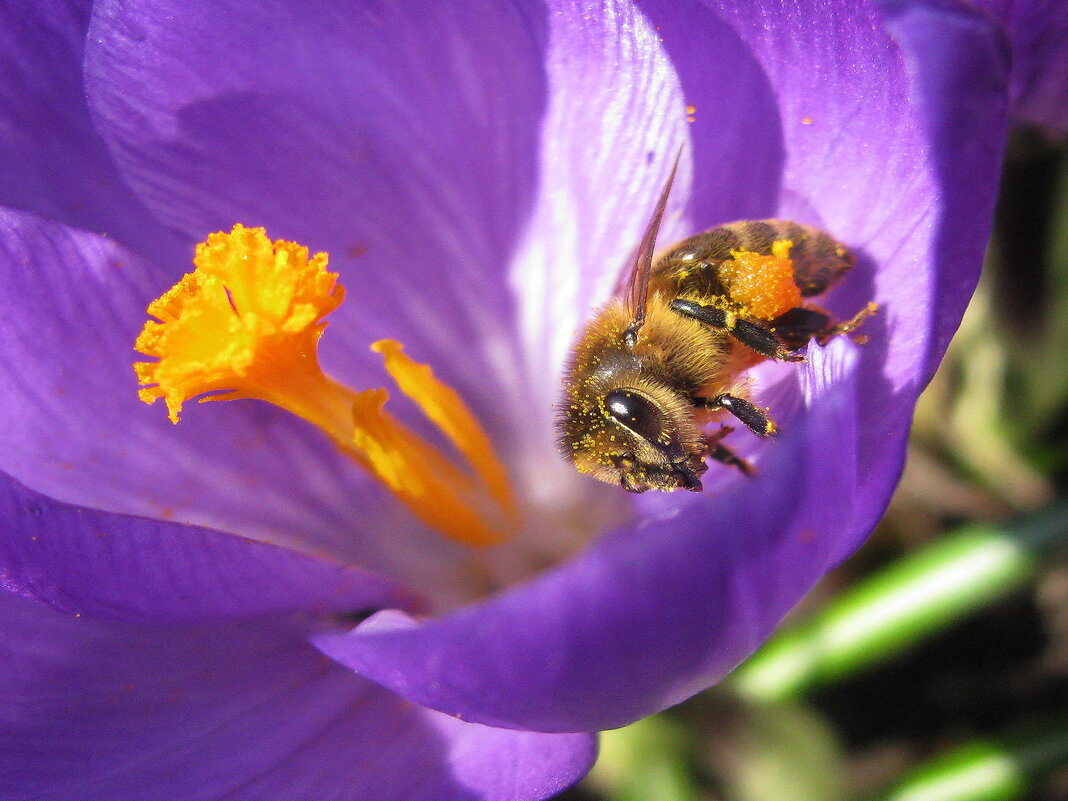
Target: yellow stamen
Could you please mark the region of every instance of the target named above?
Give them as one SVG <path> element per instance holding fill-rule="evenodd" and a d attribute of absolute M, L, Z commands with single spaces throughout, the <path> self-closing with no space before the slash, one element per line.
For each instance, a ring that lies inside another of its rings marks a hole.
<path fill-rule="evenodd" d="M 731 300 L 743 307 L 748 314 L 759 319 L 771 320 L 791 309 L 801 305 L 801 295 L 794 279 L 793 264 L 789 254 L 794 242 L 787 240 L 777 240 L 772 245 L 772 254 L 763 255 L 750 251 L 731 251 L 732 259 L 723 263 L 720 268 L 719 275 L 726 285 Z"/>
<path fill-rule="evenodd" d="M 458 450 L 466 466 L 462 469 L 384 410 L 388 392 L 378 388 L 357 392 L 329 378 L 318 365 L 317 346 L 326 324 L 322 319 L 341 304 L 344 294 L 335 273 L 327 272 L 327 254 L 309 256 L 307 248 L 281 240 L 271 243 L 262 228 L 247 229 L 237 224 L 231 233 L 215 233 L 196 248 L 195 270 L 148 307 L 151 316 L 138 338 L 134 349 L 158 360 L 134 364 L 145 403 L 164 398 L 171 421 L 177 423 L 183 402 L 209 392 L 200 401 L 254 398 L 273 403 L 320 427 L 339 447 L 393 491 L 419 519 L 462 543 L 478 546 L 499 542 L 516 523 L 515 508 L 505 472 L 481 426 L 456 392 L 436 379 L 429 367 L 410 361 L 397 342 L 383 341 L 372 346 L 385 356 L 387 368 L 403 392 L 411 396 Z"/>
<path fill-rule="evenodd" d="M 402 350 L 403 346 L 398 342 L 389 339 L 376 342 L 370 348 L 384 356 L 386 369 L 402 391 L 416 402 L 424 413 L 449 439 L 468 461 L 481 479 L 496 502 L 505 510 L 513 514 L 515 510 L 507 475 L 500 460 L 496 458 L 491 442 L 475 417 L 466 407 L 456 391 L 436 378 L 430 366 L 413 362 Z"/>

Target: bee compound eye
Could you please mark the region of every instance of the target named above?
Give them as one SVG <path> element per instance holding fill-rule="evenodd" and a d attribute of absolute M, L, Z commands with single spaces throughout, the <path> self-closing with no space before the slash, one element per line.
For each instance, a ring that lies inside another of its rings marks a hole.
<path fill-rule="evenodd" d="M 663 429 L 660 411 L 651 401 L 643 396 L 628 390 L 617 390 L 607 394 L 604 399 L 605 407 L 612 418 L 636 434 L 651 442 L 656 442 L 660 437 Z"/>

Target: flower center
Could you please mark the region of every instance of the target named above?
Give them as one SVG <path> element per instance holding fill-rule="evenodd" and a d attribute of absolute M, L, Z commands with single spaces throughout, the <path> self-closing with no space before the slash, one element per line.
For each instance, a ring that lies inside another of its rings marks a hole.
<path fill-rule="evenodd" d="M 789 255 L 794 243 L 786 239 L 774 241 L 771 254 L 763 255 L 750 251 L 731 251 L 732 258 L 721 265 L 717 274 L 725 284 L 731 300 L 741 305 L 748 314 L 759 319 L 771 320 L 791 309 L 801 305 L 802 299 L 794 278 L 793 264 Z"/>
<path fill-rule="evenodd" d="M 465 545 L 482 546 L 502 541 L 519 523 L 505 469 L 494 453 L 490 439 L 456 391 L 436 379 L 429 367 L 412 361 L 397 342 L 382 339 L 371 348 L 384 356 L 387 371 L 405 394 L 412 398 L 459 452 L 460 466 L 398 421 L 384 409 L 389 394 L 382 388 L 354 391 L 323 373 L 316 350 L 326 325 L 323 318 L 343 303 L 344 291 L 327 267 L 328 257 L 291 242 L 270 240 L 263 229 L 235 225 L 230 233 L 213 233 L 195 249 L 194 270 L 148 306 L 149 319 L 135 342 L 135 350 L 158 360 L 133 365 L 141 386 L 138 396 L 147 403 L 164 398 L 171 422 L 177 423 L 183 402 L 200 395 L 199 402 L 251 398 L 270 402 L 321 428 L 339 448 L 389 488 L 420 520 Z"/>

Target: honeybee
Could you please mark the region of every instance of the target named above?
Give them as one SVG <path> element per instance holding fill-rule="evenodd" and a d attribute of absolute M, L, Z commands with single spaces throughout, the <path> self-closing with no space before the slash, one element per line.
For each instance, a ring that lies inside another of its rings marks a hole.
<path fill-rule="evenodd" d="M 700 492 L 707 457 L 750 474 L 751 466 L 720 442 L 731 426 L 706 435 L 705 427 L 728 413 L 762 439 L 776 435 L 777 428 L 770 416 L 750 399 L 741 373 L 765 359 L 803 363 L 799 350 L 814 338 L 821 343 L 854 329 L 877 308 L 871 303 L 851 320 L 836 325 L 827 313 L 806 303 L 805 299 L 819 296 L 854 267 L 854 253 L 823 231 L 785 220 L 741 221 L 713 228 L 676 244 L 653 263 L 653 248 L 675 173 L 673 166 L 642 240 L 627 283 L 618 297 L 597 311 L 574 346 L 566 371 L 563 399 L 557 421 L 559 449 L 581 472 L 631 491 L 687 489 Z"/>

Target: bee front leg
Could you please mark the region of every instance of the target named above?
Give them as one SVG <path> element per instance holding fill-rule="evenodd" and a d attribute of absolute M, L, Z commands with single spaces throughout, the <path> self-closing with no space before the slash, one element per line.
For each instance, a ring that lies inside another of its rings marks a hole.
<path fill-rule="evenodd" d="M 764 438 L 775 436 L 778 431 L 776 424 L 769 418 L 765 411 L 743 398 L 724 393 L 713 398 L 694 398 L 695 406 L 708 409 L 724 409 L 730 413 L 758 436 Z M 723 437 L 729 430 L 718 435 L 717 439 Z"/>
<path fill-rule="evenodd" d="M 754 469 L 748 461 L 738 456 L 727 446 L 722 444 L 721 440 L 734 430 L 733 427 L 724 425 L 716 432 L 705 437 L 705 442 L 707 456 L 727 466 L 736 468 L 746 476 L 754 475 Z"/>
<path fill-rule="evenodd" d="M 711 400 L 714 406 L 725 409 L 746 426 L 756 435 L 763 438 L 774 436 L 778 430 L 776 424 L 767 416 L 766 412 L 749 401 L 739 397 L 726 394 L 722 394 Z"/>
<path fill-rule="evenodd" d="M 671 302 L 670 307 L 675 312 L 713 327 L 726 330 L 740 342 L 763 356 L 781 361 L 796 362 L 806 361 L 803 356 L 790 352 L 786 345 L 772 329 L 738 317 L 715 306 L 700 304 L 694 301 L 682 299 L 677 299 Z"/>

